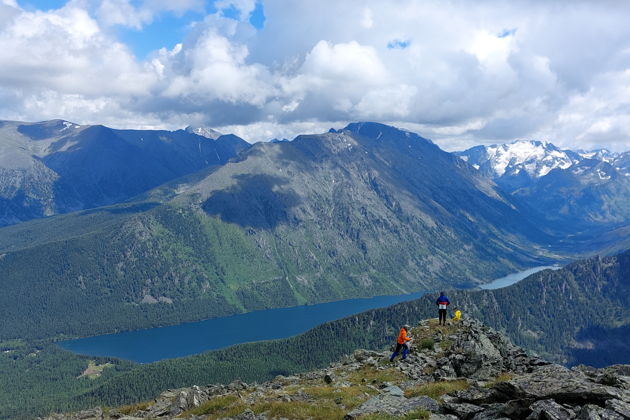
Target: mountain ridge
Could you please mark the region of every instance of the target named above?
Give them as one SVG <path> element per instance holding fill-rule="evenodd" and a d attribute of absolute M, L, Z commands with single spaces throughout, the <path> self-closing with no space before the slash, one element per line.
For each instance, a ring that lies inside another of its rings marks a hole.
<path fill-rule="evenodd" d="M 28 123 L 4 121 L 0 126 L 0 216 L 0 224 L 7 225 L 36 218 L 123 202 L 161 184 L 212 165 L 222 164 L 250 145 L 234 135 L 222 135 L 211 141 L 204 137 L 181 130 L 171 132 L 162 130 L 118 130 L 99 125 L 82 126 L 61 120 L 53 120 L 39 123 Z"/>
<path fill-rule="evenodd" d="M 81 319 L 92 319 L 91 333 L 111 332 L 110 319 L 128 327 L 131 318 L 143 321 L 137 328 L 272 307 L 279 297 L 285 306 L 362 296 L 405 293 L 445 285 L 470 286 L 526 266 L 539 265 L 553 258 L 554 254 L 536 243 L 550 238 L 529 221 L 512 200 L 465 163 L 417 135 L 382 125 L 364 123 L 338 133 L 302 136 L 289 143 L 258 143 L 223 166 L 206 170 L 187 184 L 176 183 L 155 194 L 169 198 L 163 203 L 151 204 L 151 194 L 145 195 L 136 207 L 127 204 L 76 215 L 82 230 L 53 243 L 47 238 L 72 226 L 74 215 L 66 215 L 6 229 L 6 236 L 18 236 L 27 231 L 36 247 L 15 249 L 0 260 L 0 271 L 10 286 L 2 299 L 6 319 L 17 319 L 44 320 L 36 333 L 84 334 L 86 328 L 59 309 L 53 316 L 34 310 L 42 305 L 17 305 L 12 293 L 25 288 L 32 290 L 31 301 L 76 302 L 75 307 L 87 310 Z M 52 255 L 64 262 L 65 271 L 60 271 Z M 162 297 L 171 303 L 145 304 Z M 210 304 L 216 309 L 203 314 L 203 307 Z M 35 268 L 27 261 L 41 261 Z M 7 336 L 8 323 L 0 336 Z M 168 190 L 179 190 L 170 198 Z M 196 308 L 184 313 L 186 305 Z"/>
<path fill-rule="evenodd" d="M 455 152 L 458 156 L 477 168 L 483 175 L 493 180 L 507 192 L 530 204 L 533 209 L 550 222 L 566 226 L 565 229 L 606 229 L 630 223 L 630 204 L 620 198 L 630 194 L 630 152 L 614 153 L 602 149 L 590 152 L 563 150 L 548 142 L 526 141 L 518 141 L 509 144 L 486 146 L 477 146 L 462 152 Z"/>
<path fill-rule="evenodd" d="M 603 370 L 582 366 L 571 370 L 531 356 L 497 332 L 473 320 L 464 320 L 439 328 L 434 320 L 424 320 L 414 324 L 410 331 L 414 341 L 411 355 L 404 361 L 388 362 L 390 353 L 357 349 L 350 355 L 323 369 L 287 376 L 278 375 L 271 382 L 248 384 L 237 379 L 228 385 L 196 386 L 162 392 L 155 400 L 105 411 L 99 407 L 72 415 L 52 415 L 45 420 L 171 418 L 262 420 L 276 418 L 299 419 L 366 419 L 370 418 L 459 419 L 525 418 L 532 419 L 561 418 L 600 418 L 621 419 L 630 415 L 630 365 L 618 365 Z"/>

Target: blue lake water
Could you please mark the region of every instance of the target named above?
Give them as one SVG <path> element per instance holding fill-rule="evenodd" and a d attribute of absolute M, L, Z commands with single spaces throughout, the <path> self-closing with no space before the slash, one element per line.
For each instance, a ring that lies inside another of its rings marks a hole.
<path fill-rule="evenodd" d="M 58 343 L 63 348 L 83 355 L 116 357 L 142 363 L 150 363 L 158 360 L 192 355 L 241 343 L 290 337 L 304 332 L 320 324 L 372 309 L 384 307 L 421 297 L 424 292 L 394 296 L 382 296 L 364 299 L 354 299 L 320 304 L 265 310 L 189 323 L 71 340 Z M 546 266 L 533 268 L 501 278 L 480 287 L 487 289 L 494 289 L 509 286 L 536 272 L 549 268 L 560 268 Z"/>
<path fill-rule="evenodd" d="M 495 280 L 489 283 L 479 286 L 480 288 L 485 289 L 497 289 L 509 286 L 516 283 L 533 274 L 543 270 L 548 269 L 556 270 L 562 268 L 559 266 L 539 266 L 541 267 L 536 267 L 516 273 L 510 274 L 504 277 Z"/>
<path fill-rule="evenodd" d="M 320 304 L 256 311 L 243 314 L 169 326 L 70 340 L 58 343 L 63 348 L 83 355 L 116 357 L 142 363 L 148 363 L 163 359 L 173 358 L 202 353 L 206 351 L 223 348 L 240 343 L 283 338 L 299 334 L 323 323 L 372 309 L 388 306 L 421 297 L 424 293 L 420 292 L 411 294 L 346 300 Z"/>

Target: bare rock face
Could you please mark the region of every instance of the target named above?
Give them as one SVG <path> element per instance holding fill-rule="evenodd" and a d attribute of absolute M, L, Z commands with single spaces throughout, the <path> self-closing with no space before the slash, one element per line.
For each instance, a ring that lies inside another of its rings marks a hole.
<path fill-rule="evenodd" d="M 630 366 L 616 365 L 601 369 L 584 366 L 569 369 L 529 355 L 500 334 L 474 320 L 469 320 L 439 328 L 432 319 L 420 322 L 412 331 L 416 343 L 407 359 L 389 362 L 390 353 L 367 350 L 357 350 L 339 362 L 320 370 L 293 376 L 279 376 L 265 384 L 246 384 L 237 380 L 228 385 L 197 386 L 164 392 L 149 404 L 140 404 L 138 409 L 124 412 L 97 408 L 66 415 L 53 415 L 45 420 L 122 420 L 186 418 L 190 419 L 261 420 L 302 418 L 359 420 L 366 417 L 387 418 L 426 418 L 434 420 L 487 420 L 494 419 L 563 420 L 567 419 L 606 420 L 630 419 Z"/>

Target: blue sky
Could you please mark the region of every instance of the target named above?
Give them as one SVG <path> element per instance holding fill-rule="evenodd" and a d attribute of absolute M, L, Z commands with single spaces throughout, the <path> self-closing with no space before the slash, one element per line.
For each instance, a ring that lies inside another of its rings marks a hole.
<path fill-rule="evenodd" d="M 391 0 L 336 1 L 323 0 L 0 0 L 0 119 L 35 121 L 59 118 L 82 124 L 98 123 L 118 128 L 152 128 L 175 129 L 190 125 L 209 126 L 254 141 L 292 137 L 299 133 L 319 132 L 355 121 L 377 121 L 416 131 L 448 150 L 460 150 L 479 143 L 489 144 L 524 139 L 548 140 L 562 147 L 630 149 L 630 20 L 630 2 L 544 1 Z"/>
<path fill-rule="evenodd" d="M 242 18 L 240 10 L 233 6 L 218 10 L 214 1 L 204 1 L 203 10 L 189 10 L 183 13 L 163 12 L 156 15 L 151 22 L 140 28 L 131 28 L 120 25 L 114 29 L 120 40 L 130 47 L 138 58 L 143 59 L 148 57 L 150 53 L 164 47 L 170 50 L 185 37 L 192 24 L 203 20 L 205 16 L 221 12 L 223 16 L 231 19 L 238 20 Z M 39 10 L 46 11 L 58 9 L 64 6 L 68 0 L 19 0 L 17 4 L 28 10 Z M 264 5 L 262 1 L 257 1 L 254 9 L 246 20 L 258 30 L 263 29 L 265 20 L 264 11 Z M 135 0 L 130 3 L 139 6 L 141 1 Z"/>

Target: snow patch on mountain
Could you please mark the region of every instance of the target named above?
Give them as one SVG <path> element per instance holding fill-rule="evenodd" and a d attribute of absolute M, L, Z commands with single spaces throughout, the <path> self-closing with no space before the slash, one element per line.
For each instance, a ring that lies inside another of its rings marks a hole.
<path fill-rule="evenodd" d="M 598 149 L 590 151 L 579 150 L 575 152 L 580 156 L 585 159 L 593 159 L 609 163 L 613 162 L 620 157 L 619 153 L 612 152 L 606 149 Z"/>
<path fill-rule="evenodd" d="M 210 139 L 215 140 L 224 135 L 218 131 L 208 127 L 197 127 L 189 126 L 185 128 L 185 131 L 194 134 Z"/>
<path fill-rule="evenodd" d="M 507 144 L 484 146 L 478 146 L 456 154 L 476 168 L 483 168 L 496 178 L 506 175 L 517 175 L 523 171 L 532 178 L 538 178 L 546 175 L 552 170 L 558 168 L 565 169 L 573 165 L 576 161 L 568 153 L 545 141 L 526 141 L 522 140 Z"/>

